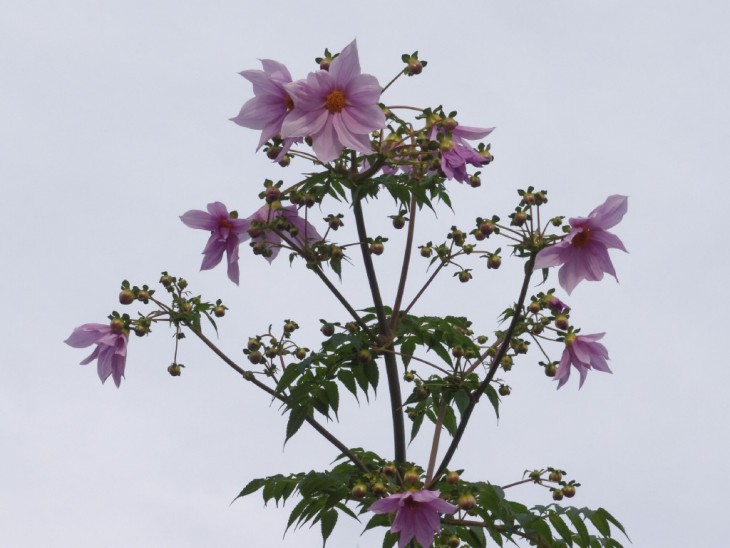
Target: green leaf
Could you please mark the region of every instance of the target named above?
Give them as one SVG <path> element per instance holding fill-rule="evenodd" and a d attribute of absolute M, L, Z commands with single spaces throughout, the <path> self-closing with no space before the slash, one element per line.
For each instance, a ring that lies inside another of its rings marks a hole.
<path fill-rule="evenodd" d="M 351 370 L 353 372 L 355 379 L 362 390 L 365 394 L 369 402 L 367 391 L 368 391 L 369 380 L 366 374 L 365 370 L 365 366 L 359 364 L 353 366 Z"/>
<path fill-rule="evenodd" d="M 285 389 L 289 387 L 296 378 L 301 375 L 302 371 L 296 364 L 291 364 L 285 368 L 283 373 L 277 385 L 276 390 L 277 393 L 282 393 Z"/>
<path fill-rule="evenodd" d="M 603 508 L 598 508 L 595 512 L 600 513 L 604 516 L 603 517 L 618 528 L 626 537 L 626 538 L 630 540 L 630 538 L 626 532 L 622 524 L 613 516 L 609 512 Z"/>
<path fill-rule="evenodd" d="M 379 370 L 378 365 L 375 361 L 371 361 L 364 366 L 366 375 L 370 384 L 373 388 L 373 392 L 377 393 L 377 389 L 379 378 Z"/>
<path fill-rule="evenodd" d="M 325 392 L 326 392 L 330 407 L 332 408 L 336 416 L 337 416 L 339 405 L 339 391 L 337 385 L 334 381 L 327 381 L 324 386 Z"/>
<path fill-rule="evenodd" d="M 443 424 L 444 426 L 452 437 L 456 435 L 457 425 L 455 414 L 453 408 L 448 405 L 445 410 Z"/>
<path fill-rule="evenodd" d="M 496 417 L 499 418 L 499 397 L 497 391 L 492 387 L 491 383 L 486 386 L 485 393 L 490 401 L 495 411 Z"/>
<path fill-rule="evenodd" d="M 257 491 L 266 484 L 266 479 L 262 478 L 258 478 L 260 479 L 255 479 L 250 481 L 243 489 L 236 498 L 243 497 L 253 493 Z"/>
<path fill-rule="evenodd" d="M 411 360 L 412 355 L 415 351 L 416 343 L 415 338 L 409 338 L 402 343 L 400 350 L 402 357 L 403 366 L 407 367 Z"/>
<path fill-rule="evenodd" d="M 444 346 L 433 337 L 429 337 L 427 343 L 429 347 L 429 350 L 433 350 L 444 362 L 451 366 L 452 364 L 451 356 Z"/>
<path fill-rule="evenodd" d="M 323 547 L 325 546 L 327 540 L 331 534 L 337 522 L 338 518 L 338 512 L 335 510 L 330 508 L 330 509 L 322 513 L 321 518 L 321 529 L 323 540 Z"/>
<path fill-rule="evenodd" d="M 383 526 L 391 526 L 391 519 L 390 515 L 386 514 L 374 514 L 368 522 L 364 528 L 363 533 L 368 530 L 376 527 Z"/>
<path fill-rule="evenodd" d="M 299 406 L 291 409 L 286 429 L 286 437 L 284 444 L 297 432 L 304 422 L 307 415 L 307 410 L 303 406 Z"/>
<path fill-rule="evenodd" d="M 573 545 L 572 538 L 572 533 L 570 529 L 560 516 L 557 514 L 552 512 L 548 514 L 548 518 L 551 524 L 558 534 L 571 546 Z"/>
<path fill-rule="evenodd" d="M 347 370 L 342 369 L 338 372 L 337 377 L 350 392 L 357 398 L 357 391 L 355 378 L 352 372 Z"/>
<path fill-rule="evenodd" d="M 417 417 L 413 420 L 412 424 L 409 444 L 414 440 L 418 433 L 423 422 L 424 414 L 419 413 Z"/>
<path fill-rule="evenodd" d="M 285 532 L 286 533 L 297 518 L 301 516 L 304 510 L 311 501 L 311 500 L 307 498 L 303 498 L 294 508 L 289 516 Z"/>
<path fill-rule="evenodd" d="M 383 548 L 392 548 L 396 543 L 398 539 L 398 536 L 388 531 L 385 535 L 383 543 Z"/>
<path fill-rule="evenodd" d="M 461 389 L 453 394 L 454 401 L 461 417 L 468 406 L 471 400 L 467 391 Z"/>
<path fill-rule="evenodd" d="M 578 535 L 578 539 L 575 539 L 579 546 L 584 547 L 589 546 L 590 538 L 588 530 L 580 516 L 579 510 L 575 508 L 569 508 L 566 512 Z"/>
<path fill-rule="evenodd" d="M 483 528 L 471 526 L 464 531 L 466 537 L 468 537 L 469 546 L 473 546 L 475 548 L 481 548 L 486 547 L 486 539 Z"/>
<path fill-rule="evenodd" d="M 582 509 L 584 514 L 591 522 L 594 526 L 602 535 L 606 537 L 610 537 L 611 535 L 610 525 L 604 515 L 598 512 L 592 512 L 586 508 Z"/>

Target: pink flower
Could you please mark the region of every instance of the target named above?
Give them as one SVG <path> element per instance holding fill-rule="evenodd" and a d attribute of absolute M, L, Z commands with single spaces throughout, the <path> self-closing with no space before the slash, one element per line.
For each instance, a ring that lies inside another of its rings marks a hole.
<path fill-rule="evenodd" d="M 214 202 L 207 205 L 208 212 L 197 210 L 191 210 L 179 217 L 183 223 L 192 228 L 201 229 L 210 231 L 211 235 L 203 251 L 204 258 L 201 266 L 201 270 L 211 269 L 220 263 L 224 252 L 227 252 L 228 276 L 234 283 L 239 284 L 238 249 L 241 239 L 247 228 L 246 222 L 233 217 L 229 214 L 225 205 L 220 202 Z"/>
<path fill-rule="evenodd" d="M 441 147 L 441 170 L 448 179 L 454 179 L 463 183 L 468 181 L 469 176 L 466 170 L 466 165 L 469 164 L 478 167 L 488 164 L 490 160 L 477 152 L 466 140 L 483 139 L 492 132 L 495 128 L 479 128 L 459 125 L 450 131 L 450 136 L 443 139 Z M 429 135 L 430 140 L 436 140 L 438 136 L 438 125 L 434 124 Z"/>
<path fill-rule="evenodd" d="M 560 285 L 570 294 L 581 280 L 597 281 L 603 278 L 604 272 L 616 277 L 615 271 L 608 254 L 608 248 L 615 248 L 627 251 L 619 238 L 606 230 L 619 223 L 627 210 L 627 196 L 613 195 L 591 212 L 587 218 L 579 217 L 569 219 L 572 230 L 558 243 L 539 252 L 535 261 L 535 269 L 541 269 L 563 264 L 558 274 Z"/>
<path fill-rule="evenodd" d="M 309 74 L 306 79 L 285 85 L 286 90 L 292 98 L 295 108 L 283 121 L 281 133 L 284 138 L 311 136 L 313 149 L 319 161 L 326 163 L 336 159 L 345 147 L 367 154 L 372 153 L 369 135 L 373 130 L 385 128 L 385 116 L 378 104 L 382 89 L 375 77 L 361 73 L 356 41 L 352 41 L 331 63 L 328 71 L 323 70 Z"/>
<path fill-rule="evenodd" d="M 128 337 L 120 320 L 114 320 L 109 324 L 85 324 L 75 328 L 70 337 L 63 342 L 75 348 L 84 348 L 93 344 L 97 345 L 93 352 L 79 364 L 85 365 L 98 358 L 97 371 L 103 384 L 111 374 L 118 388 L 125 371 L 126 355 Z"/>
<path fill-rule="evenodd" d="M 262 130 L 258 148 L 272 138 L 280 135 L 284 118 L 293 110 L 294 105 L 290 96 L 285 88 L 286 84 L 291 83 L 292 79 L 288 69 L 282 64 L 272 60 L 266 59 L 261 60 L 263 70 L 247 70 L 239 73 L 252 83 L 255 97 L 246 102 L 237 116 L 230 119 L 238 125 L 249 128 Z M 284 139 L 284 145 L 276 160 L 279 161 L 297 139 Z"/>
<path fill-rule="evenodd" d="M 439 491 L 422 490 L 420 491 L 409 491 L 394 494 L 379 500 L 370 505 L 369 510 L 377 514 L 383 514 L 396 513 L 391 529 L 392 533 L 399 533 L 399 548 L 406 546 L 412 539 L 416 539 L 424 548 L 430 547 L 434 537 L 440 530 L 440 514 L 453 514 L 458 507 L 441 499 Z"/>
<path fill-rule="evenodd" d="M 602 339 L 605 333 L 585 335 L 577 335 L 570 332 L 565 338 L 565 348 L 555 375 L 554 380 L 558 380 L 558 390 L 569 380 L 571 363 L 577 369 L 580 375 L 580 382 L 579 389 L 583 385 L 589 369 L 593 369 L 605 372 L 612 373 L 607 363 L 608 357 L 607 349 L 601 344 L 595 341 Z"/>
<path fill-rule="evenodd" d="M 264 255 L 270 263 L 277 257 L 281 246 L 282 238 L 272 230 L 265 228 L 264 225 L 268 225 L 277 219 L 284 219 L 288 226 L 279 230 L 285 232 L 295 228 L 295 234 L 289 238 L 303 248 L 314 242 L 322 240 L 322 238 L 313 225 L 298 215 L 296 206 L 281 207 L 277 201 L 273 205 L 266 204 L 249 217 L 242 221 L 245 227 L 240 241 L 245 241 L 252 237 L 254 242 L 265 242 L 268 252 Z"/>

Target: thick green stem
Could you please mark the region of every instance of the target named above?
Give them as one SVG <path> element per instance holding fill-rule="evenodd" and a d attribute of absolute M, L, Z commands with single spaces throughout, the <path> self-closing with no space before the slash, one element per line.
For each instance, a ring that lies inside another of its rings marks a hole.
<path fill-rule="evenodd" d="M 353 191 L 352 200 L 361 251 L 381 335 L 390 340 L 390 326 L 385 313 L 376 275 L 367 242 L 368 238 L 362 209 L 361 198 Z M 400 389 L 400 380 L 397 363 L 394 354 L 387 352 L 383 353 L 390 397 L 393 430 L 395 462 L 406 462 L 406 444 L 402 397 Z M 393 350 L 392 344 L 387 349 Z"/>
<path fill-rule="evenodd" d="M 406 244 L 400 278 L 391 318 L 390 325 L 391 332 L 395 331 L 399 322 L 400 310 L 404 293 L 411 255 L 415 227 L 416 207 L 416 199 L 414 194 L 411 199 L 409 215 L 410 215 Z"/>
<path fill-rule="evenodd" d="M 525 275 L 519 297 L 514 309 L 512 320 L 505 334 L 501 345 L 484 379 L 477 388 L 470 395 L 470 402 L 464 411 L 456 433 L 431 481 L 425 488 L 430 488 L 438 479 L 450 462 L 466 428 L 474 408 L 483 394 L 496 373 L 502 359 L 508 350 L 515 330 L 523 315 L 523 308 L 534 266 L 534 254 L 525 265 Z"/>

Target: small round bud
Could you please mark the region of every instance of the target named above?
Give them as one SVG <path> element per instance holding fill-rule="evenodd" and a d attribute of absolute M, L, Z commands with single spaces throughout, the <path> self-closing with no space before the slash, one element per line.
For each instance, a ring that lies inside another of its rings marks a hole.
<path fill-rule="evenodd" d="M 180 304 L 180 310 L 184 313 L 188 313 L 192 312 L 193 306 L 189 301 L 185 301 Z"/>
<path fill-rule="evenodd" d="M 445 118 L 442 122 L 442 126 L 444 130 L 448 132 L 452 132 L 458 126 L 458 122 L 453 118 L 449 117 L 450 118 Z"/>
<path fill-rule="evenodd" d="M 452 356 L 459 358 L 464 356 L 464 350 L 461 346 L 456 346 L 451 349 Z"/>
<path fill-rule="evenodd" d="M 119 302 L 123 305 L 129 305 L 135 300 L 135 296 L 133 292 L 129 289 L 125 289 L 120 292 L 119 297 Z"/>
<path fill-rule="evenodd" d="M 501 258 L 500 256 L 495 254 L 491 254 L 488 259 L 487 262 L 487 268 L 490 269 L 498 269 L 501 265 Z"/>
<path fill-rule="evenodd" d="M 554 362 L 549 364 L 544 367 L 545 375 L 549 377 L 553 377 L 555 376 L 557 371 L 557 367 Z"/>
<path fill-rule="evenodd" d="M 182 290 L 183 290 L 188 286 L 188 282 L 186 280 L 181 278 L 181 279 L 178 280 L 178 287 Z"/>
<path fill-rule="evenodd" d="M 335 331 L 335 327 L 333 324 L 329 323 L 324 323 L 326 324 L 323 324 L 320 330 L 322 334 L 328 337 L 332 336 L 333 335 Z"/>
<path fill-rule="evenodd" d="M 528 306 L 528 312 L 535 314 L 539 313 L 541 309 L 541 305 L 536 301 L 532 301 Z"/>
<path fill-rule="evenodd" d="M 564 315 L 561 314 L 556 317 L 554 321 L 555 325 L 558 329 L 564 330 L 568 329 L 569 325 L 569 323 L 568 318 Z"/>
<path fill-rule="evenodd" d="M 249 338 L 247 342 L 247 346 L 248 350 L 252 351 L 256 351 L 260 348 L 261 344 L 259 340 L 254 338 Z"/>
<path fill-rule="evenodd" d="M 298 325 L 297 323 L 293 321 L 289 321 L 284 324 L 284 331 L 287 333 L 291 333 L 300 327 Z"/>
<path fill-rule="evenodd" d="M 306 358 L 307 354 L 307 349 L 301 347 L 296 349 L 295 354 L 296 358 L 300 360 L 302 360 Z"/>
<path fill-rule="evenodd" d="M 412 372 L 409 371 L 404 374 L 404 380 L 407 382 L 413 382 L 415 378 L 415 376 L 413 372 Z"/>
<path fill-rule="evenodd" d="M 336 231 L 337 230 L 342 226 L 343 226 L 343 222 L 341 218 L 333 216 L 331 216 L 327 219 L 328 223 L 328 224 L 331 229 Z"/>
<path fill-rule="evenodd" d="M 165 287 L 169 287 L 172 283 L 172 277 L 168 275 L 163 275 L 160 279 L 160 283 Z"/>
<path fill-rule="evenodd" d="M 255 365 L 261 363 L 263 359 L 263 355 L 258 351 L 253 351 L 248 354 L 248 359 L 251 363 Z"/>
<path fill-rule="evenodd" d="M 406 220 L 402 215 L 399 215 L 392 218 L 392 223 L 393 227 L 399 230 L 403 228 L 405 226 Z"/>
<path fill-rule="evenodd" d="M 515 213 L 512 219 L 512 224 L 516 226 L 523 226 L 527 220 L 528 216 L 527 213 L 523 212 L 524 211 L 520 211 Z"/>
<path fill-rule="evenodd" d="M 375 482 L 377 483 L 373 484 L 372 489 L 373 493 L 378 496 L 381 496 L 387 493 L 387 490 L 385 485 L 381 482 Z"/>
<path fill-rule="evenodd" d="M 407 410 L 407 414 L 408 418 L 412 421 L 414 421 L 419 417 L 418 412 L 413 409 L 409 409 Z"/>
<path fill-rule="evenodd" d="M 494 222 L 488 220 L 483 222 L 479 225 L 479 230 L 484 236 L 488 236 L 492 234 L 494 231 Z"/>
<path fill-rule="evenodd" d="M 417 59 L 412 59 L 408 64 L 406 70 L 406 74 L 409 76 L 417 75 L 421 73 L 423 69 L 423 63 Z"/>
<path fill-rule="evenodd" d="M 255 255 L 261 255 L 265 253 L 267 249 L 266 246 L 265 242 L 261 241 L 257 242 L 256 242 L 251 246 L 252 250 Z"/>
<path fill-rule="evenodd" d="M 458 273 L 458 278 L 461 283 L 465 283 L 472 279 L 472 275 L 469 271 L 463 270 Z"/>
<path fill-rule="evenodd" d="M 420 246 L 420 253 L 422 257 L 427 258 L 431 256 L 433 251 L 431 247 L 424 246 Z"/>
<path fill-rule="evenodd" d="M 330 247 L 330 255 L 333 260 L 341 260 L 344 256 L 344 249 L 341 247 L 334 245 Z"/>
<path fill-rule="evenodd" d="M 355 322 L 349 322 L 345 324 L 345 328 L 346 328 L 348 332 L 353 334 L 359 331 L 359 327 L 357 323 Z"/>
<path fill-rule="evenodd" d="M 323 58 L 319 63 L 319 66 L 320 70 L 328 71 L 329 70 L 332 59 L 327 58 Z"/>
<path fill-rule="evenodd" d="M 310 193 L 306 193 L 304 196 L 304 203 L 306 207 L 313 207 L 316 203 L 316 199 L 314 195 Z"/>
<path fill-rule="evenodd" d="M 454 471 L 451 471 L 446 474 L 445 478 L 447 483 L 451 485 L 454 485 L 458 483 L 460 479 L 460 476 L 458 472 Z"/>
<path fill-rule="evenodd" d="M 457 535 L 452 535 L 447 539 L 447 544 L 449 548 L 456 548 L 460 545 L 461 541 Z"/>
<path fill-rule="evenodd" d="M 474 239 L 478 241 L 482 241 L 486 238 L 484 234 L 477 230 L 475 230 L 470 233 L 473 235 Z"/>
<path fill-rule="evenodd" d="M 469 178 L 469 183 L 473 188 L 477 188 L 481 186 L 481 180 L 479 176 L 477 175 L 471 175 Z"/>
<path fill-rule="evenodd" d="M 397 469 L 395 465 L 391 463 L 392 464 L 387 464 L 383 466 L 383 473 L 387 476 L 393 476 L 397 473 Z"/>
<path fill-rule="evenodd" d="M 420 480 L 420 475 L 418 471 L 414 469 L 410 469 L 404 473 L 403 477 L 404 483 L 418 483 Z"/>
<path fill-rule="evenodd" d="M 291 203 L 295 205 L 299 205 L 303 203 L 304 198 L 302 194 L 300 192 L 296 191 L 292 191 L 289 196 L 289 199 Z"/>
<path fill-rule="evenodd" d="M 459 496 L 457 503 L 459 507 L 463 510 L 469 510 L 473 509 L 476 505 L 476 500 L 474 496 L 470 493 L 466 493 Z"/>
<path fill-rule="evenodd" d="M 142 302 L 146 304 L 149 302 L 150 296 L 149 292 L 145 290 L 140 290 L 137 295 L 137 300 Z"/>
<path fill-rule="evenodd" d="M 369 249 L 372 254 L 380 256 L 384 251 L 384 244 L 381 242 L 374 242 L 370 245 Z"/>
<path fill-rule="evenodd" d="M 559 482 L 561 481 L 563 476 L 561 472 L 558 470 L 552 470 L 549 475 L 548 480 L 554 482 Z"/>
<path fill-rule="evenodd" d="M 367 349 L 362 349 L 358 352 L 357 357 L 357 361 L 361 363 L 365 364 L 371 361 L 372 357 L 371 352 Z"/>
<path fill-rule="evenodd" d="M 353 498 L 362 499 L 367 493 L 367 485 L 363 483 L 357 483 L 352 489 L 351 494 Z"/>
<path fill-rule="evenodd" d="M 501 396 L 506 396 L 510 395 L 511 391 L 510 387 L 506 385 L 501 385 L 498 391 Z"/>
<path fill-rule="evenodd" d="M 268 358 L 274 358 L 278 356 L 279 355 L 279 351 L 278 347 L 272 346 L 266 349 L 265 353 Z"/>
<path fill-rule="evenodd" d="M 220 318 L 221 317 L 225 316 L 226 307 L 222 305 L 219 305 L 215 307 L 213 311 L 215 316 Z"/>
<path fill-rule="evenodd" d="M 557 501 L 561 501 L 564 497 L 563 491 L 558 489 L 554 489 L 553 491 L 552 489 L 552 496 L 553 500 Z"/>
<path fill-rule="evenodd" d="M 272 160 L 275 160 L 280 153 L 282 149 L 279 147 L 272 146 L 267 149 L 266 152 L 267 157 Z"/>
<path fill-rule="evenodd" d="M 279 188 L 272 186 L 266 189 L 265 194 L 266 202 L 270 204 L 274 202 L 279 201 L 281 196 L 281 192 Z"/>
<path fill-rule="evenodd" d="M 114 318 L 110 323 L 111 332 L 115 334 L 120 334 L 123 332 L 125 325 L 123 320 L 119 318 Z"/>
<path fill-rule="evenodd" d="M 571 498 L 575 496 L 576 492 L 576 488 L 572 485 L 569 484 L 564 486 L 563 485 L 562 492 L 565 496 L 566 497 Z"/>
<path fill-rule="evenodd" d="M 422 400 L 429 396 L 429 391 L 425 386 L 421 385 L 416 388 L 415 392 L 416 396 L 419 400 Z"/>
<path fill-rule="evenodd" d="M 176 377 L 181 375 L 181 367 L 180 365 L 176 363 L 172 363 L 167 369 L 168 373 L 172 376 Z"/>
<path fill-rule="evenodd" d="M 148 327 L 144 325 L 139 324 L 134 327 L 135 336 L 136 335 L 139 337 L 145 336 L 149 331 Z"/>
<path fill-rule="evenodd" d="M 477 338 L 477 343 L 481 345 L 485 344 L 487 342 L 488 338 L 487 336 L 481 335 L 478 337 Z"/>
<path fill-rule="evenodd" d="M 282 159 L 278 161 L 278 164 L 282 167 L 287 167 L 289 166 L 291 162 L 291 158 L 289 155 L 285 155 Z"/>

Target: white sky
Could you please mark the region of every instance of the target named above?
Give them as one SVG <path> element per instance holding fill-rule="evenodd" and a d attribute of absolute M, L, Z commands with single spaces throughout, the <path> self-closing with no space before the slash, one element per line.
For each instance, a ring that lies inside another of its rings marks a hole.
<path fill-rule="evenodd" d="M 246 215 L 258 207 L 257 194 L 265 177 L 296 181 L 303 162 L 283 171 L 254 150 L 259 135 L 227 121 L 252 94 L 250 84 L 235 73 L 270 57 L 287 64 L 295 78 L 305 76 L 326 46 L 335 52 L 357 37 L 363 70 L 385 83 L 401 68 L 400 55 L 417 49 L 430 64 L 420 78 L 404 79 L 385 100 L 422 106 L 443 104 L 468 125 L 498 127 L 491 137 L 496 158 L 478 191 L 453 185 L 457 219 L 422 215 L 417 240 L 437 239 L 454 221 L 470 227 L 475 216 L 510 211 L 517 186 L 549 188 L 553 213 L 583 216 L 612 193 L 630 195 L 629 213 L 616 230 L 632 253 L 613 255 L 621 283 L 581 284 L 568 301 L 585 333 L 605 331 L 614 375 L 591 374 L 580 392 L 575 378 L 558 393 L 529 358 L 517 364 L 507 382 L 514 388 L 498 425 L 485 405 L 471 426 L 453 465 L 467 468 L 471 478 L 509 484 L 529 468 L 558 465 L 583 484 L 573 504 L 605 507 L 625 523 L 636 547 L 722 546 L 726 541 L 728 375 L 721 325 L 729 302 L 719 279 L 726 269 L 728 246 L 721 214 L 728 181 L 727 152 L 730 147 L 729 4 L 721 1 L 373 2 L 251 3 L 7 1 L 0 4 L 0 158 L 3 314 L 0 365 L 0 545 L 9 547 L 320 546 L 319 529 L 281 536 L 289 511 L 263 507 L 258 495 L 228 504 L 251 477 L 326 467 L 336 452 L 304 428 L 282 452 L 284 420 L 264 396 L 239 380 L 192 339 L 182 346 L 183 377 L 169 378 L 172 342 L 164 327 L 145 340 L 132 339 L 123 388 L 100 384 L 93 368 L 76 365 L 87 354 L 61 344 L 77 324 L 102 321 L 116 307 L 119 281 L 154 282 L 162 269 L 187 277 L 194 291 L 223 299 L 232 310 L 221 325 L 221 345 L 237 358 L 245 338 L 290 316 L 302 324 L 301 337 L 316 333 L 319 318 L 345 318 L 317 281 L 282 260 L 270 266 L 242 250 L 242 287 L 228 283 L 223 269 L 198 273 L 205 234 L 185 228 L 176 216 L 218 199 Z M 454 302 L 486 332 L 517 291 L 507 267 L 499 274 L 481 272 L 466 286 L 444 277 L 418 312 L 452 312 Z M 348 405 L 335 429 L 346 443 L 390 452 L 385 392 L 372 408 Z M 332 537 L 331 546 L 379 546 L 381 533 L 356 537 L 362 526 L 342 520 Z M 345 289 L 361 307 L 362 278 L 351 269 L 345 273 Z M 549 503 L 549 495 L 526 486 L 508 496 L 531 503 Z M 400 246 L 393 237 L 380 263 L 384 277 Z M 395 211 L 370 209 L 376 226 Z M 415 445 L 410 457 L 425 461 L 424 446 Z"/>

